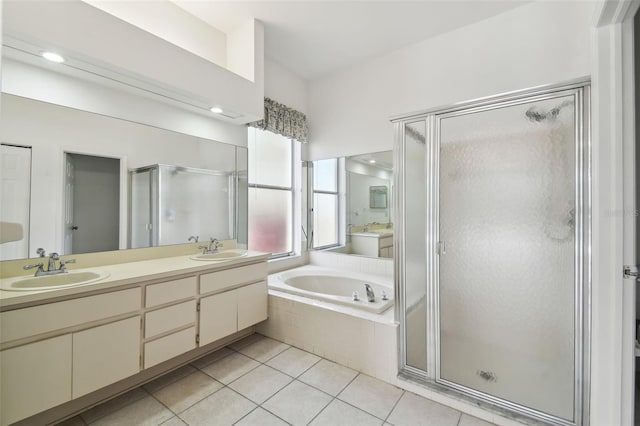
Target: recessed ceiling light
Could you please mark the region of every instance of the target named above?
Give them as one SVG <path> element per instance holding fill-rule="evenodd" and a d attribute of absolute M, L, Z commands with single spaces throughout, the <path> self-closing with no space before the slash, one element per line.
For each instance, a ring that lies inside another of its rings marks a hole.
<path fill-rule="evenodd" d="M 223 109 L 218 107 L 213 107 L 209 110 L 214 113 L 219 114 L 223 113 Z"/>
<path fill-rule="evenodd" d="M 65 60 L 62 56 L 56 53 L 52 52 L 44 52 L 40 55 L 44 58 L 50 61 L 57 63 L 63 63 Z"/>
<path fill-rule="evenodd" d="M 369 163 L 374 164 L 376 163 L 376 160 L 375 159 L 371 159 L 370 161 L 369 159 Z"/>

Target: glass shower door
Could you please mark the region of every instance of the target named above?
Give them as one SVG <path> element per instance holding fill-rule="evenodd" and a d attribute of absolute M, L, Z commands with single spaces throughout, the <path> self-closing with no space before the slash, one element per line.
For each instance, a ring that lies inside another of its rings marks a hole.
<path fill-rule="evenodd" d="M 576 234 L 576 172 L 577 122 L 575 93 L 564 92 L 526 100 L 513 101 L 443 114 L 436 117 L 436 137 L 439 141 L 438 252 L 439 345 L 437 381 L 495 402 L 571 422 L 575 421 L 577 340 L 576 324 L 579 294 Z"/>

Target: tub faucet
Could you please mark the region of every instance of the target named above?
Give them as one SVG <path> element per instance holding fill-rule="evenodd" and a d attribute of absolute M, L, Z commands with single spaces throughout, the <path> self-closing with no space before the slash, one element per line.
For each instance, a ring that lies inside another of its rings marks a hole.
<path fill-rule="evenodd" d="M 365 288 L 368 302 L 375 302 L 375 295 L 373 290 L 371 286 L 367 283 L 364 284 Z"/>

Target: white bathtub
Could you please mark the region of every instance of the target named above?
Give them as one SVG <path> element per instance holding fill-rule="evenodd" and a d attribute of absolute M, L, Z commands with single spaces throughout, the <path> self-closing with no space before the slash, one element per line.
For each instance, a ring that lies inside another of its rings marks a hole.
<path fill-rule="evenodd" d="M 296 295 L 317 300 L 334 303 L 374 313 L 381 313 L 394 305 L 393 294 L 393 286 L 392 281 L 381 277 L 364 274 L 335 270 L 314 266 L 305 266 L 269 276 L 269 288 L 277 291 Z M 368 302 L 364 283 L 369 284 L 375 293 L 375 302 Z M 354 291 L 358 292 L 360 301 L 354 301 L 352 297 Z M 382 300 L 383 291 L 387 296 L 389 300 Z"/>

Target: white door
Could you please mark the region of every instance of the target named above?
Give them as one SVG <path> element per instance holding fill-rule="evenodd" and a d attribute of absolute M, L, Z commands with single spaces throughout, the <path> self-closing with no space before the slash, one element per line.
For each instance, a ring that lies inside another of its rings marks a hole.
<path fill-rule="evenodd" d="M 22 227 L 22 235 L 13 233 L 16 237 L 12 237 L 3 231 L 8 241 L 0 243 L 0 260 L 20 259 L 28 257 L 29 251 L 29 232 L 30 198 L 31 156 L 31 148 L 1 144 L 1 158 L 0 177 L 1 181 L 0 194 L 0 221 L 16 224 Z M 15 230 L 16 225 L 12 225 Z"/>

